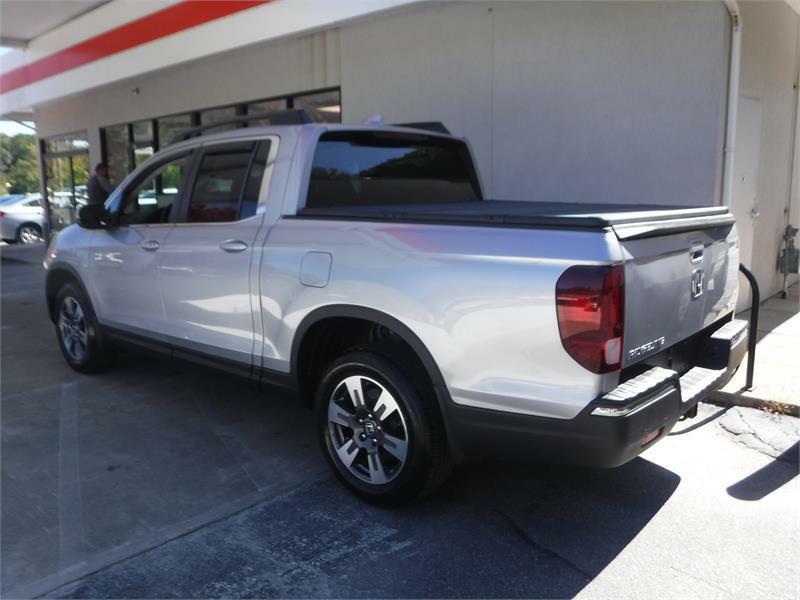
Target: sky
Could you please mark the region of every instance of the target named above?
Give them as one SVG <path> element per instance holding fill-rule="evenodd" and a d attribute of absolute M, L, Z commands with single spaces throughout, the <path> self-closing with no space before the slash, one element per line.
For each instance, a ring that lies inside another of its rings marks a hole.
<path fill-rule="evenodd" d="M 36 133 L 31 128 L 25 127 L 14 121 L 0 121 L 0 133 L 10 136 L 21 134 L 32 134 Z"/>

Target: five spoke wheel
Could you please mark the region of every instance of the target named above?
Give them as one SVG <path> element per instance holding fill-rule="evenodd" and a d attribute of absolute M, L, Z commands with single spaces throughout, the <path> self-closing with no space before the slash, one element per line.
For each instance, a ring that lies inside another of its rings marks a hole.
<path fill-rule="evenodd" d="M 328 432 L 338 458 L 351 474 L 363 481 L 375 485 L 381 485 L 390 482 L 400 473 L 407 459 L 409 438 L 405 418 L 397 401 L 385 387 L 372 378 L 360 375 L 352 375 L 342 380 L 335 388 L 328 402 Z"/>

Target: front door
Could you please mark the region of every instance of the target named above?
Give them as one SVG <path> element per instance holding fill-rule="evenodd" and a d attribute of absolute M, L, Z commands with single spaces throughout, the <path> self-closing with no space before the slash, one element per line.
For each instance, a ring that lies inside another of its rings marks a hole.
<path fill-rule="evenodd" d="M 184 180 L 190 164 L 190 154 L 182 154 L 168 158 L 149 169 L 123 191 L 118 211 L 119 222 L 117 227 L 95 231 L 92 242 L 93 250 L 89 258 L 97 313 L 101 323 L 131 333 L 137 333 L 153 337 L 161 337 L 164 327 L 164 311 L 157 276 L 158 254 L 173 227 L 174 217 Z"/>
<path fill-rule="evenodd" d="M 270 150 L 274 150 L 276 139 L 258 141 L 218 143 L 205 147 L 196 164 L 190 191 L 184 198 L 178 221 L 159 251 L 158 268 L 166 316 L 165 333 L 177 352 L 181 351 L 213 357 L 223 365 L 249 368 L 252 362 L 255 329 L 260 326 L 257 290 L 251 289 L 251 268 L 257 274 L 258 241 L 264 214 L 257 210 Z"/>

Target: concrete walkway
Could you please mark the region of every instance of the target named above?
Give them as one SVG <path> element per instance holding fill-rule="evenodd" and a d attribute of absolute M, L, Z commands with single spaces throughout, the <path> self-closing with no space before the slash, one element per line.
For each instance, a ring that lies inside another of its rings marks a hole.
<path fill-rule="evenodd" d="M 724 394 L 733 394 L 747 398 L 793 405 L 800 405 L 800 323 L 800 285 L 796 284 L 789 288 L 786 300 L 775 296 L 762 303 L 759 316 L 758 337 L 754 375 L 754 385 L 751 390 L 742 392 L 746 378 L 746 364 L 744 363 L 731 381 L 716 398 L 724 401 Z M 749 319 L 749 311 L 737 316 L 743 319 Z"/>

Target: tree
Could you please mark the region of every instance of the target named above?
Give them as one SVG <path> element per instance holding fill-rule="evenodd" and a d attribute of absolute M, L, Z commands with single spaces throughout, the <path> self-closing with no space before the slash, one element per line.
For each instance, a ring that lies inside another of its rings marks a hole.
<path fill-rule="evenodd" d="M 35 135 L 22 135 L 8 136 L 0 133 L 0 187 L 0 194 L 5 193 L 17 194 L 38 192 L 40 188 L 39 183 L 39 170 Z"/>

